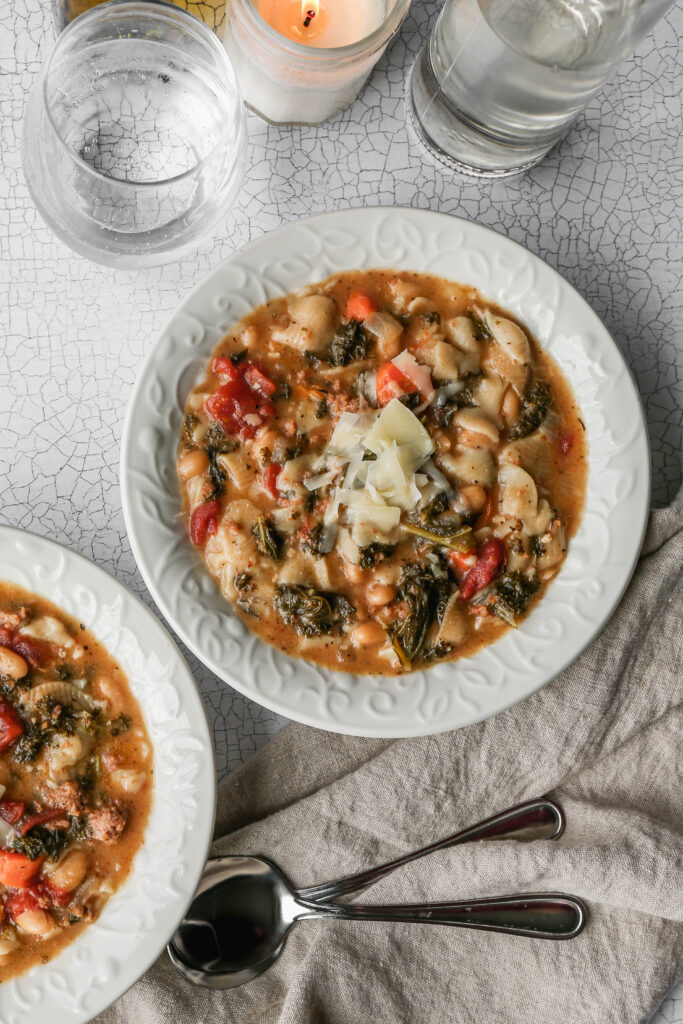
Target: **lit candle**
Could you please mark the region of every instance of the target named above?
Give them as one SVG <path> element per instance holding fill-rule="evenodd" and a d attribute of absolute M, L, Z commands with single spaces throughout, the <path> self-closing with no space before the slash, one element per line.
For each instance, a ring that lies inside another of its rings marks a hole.
<path fill-rule="evenodd" d="M 379 0 L 256 0 L 255 5 L 261 16 L 281 35 L 297 43 L 318 48 L 334 48 L 349 45 L 371 34 L 381 23 L 384 17 L 384 4 Z"/>
<path fill-rule="evenodd" d="M 276 124 L 319 124 L 332 117 L 355 99 L 407 12 L 411 0 L 228 0 L 224 41 L 247 105 L 265 119 Z"/>

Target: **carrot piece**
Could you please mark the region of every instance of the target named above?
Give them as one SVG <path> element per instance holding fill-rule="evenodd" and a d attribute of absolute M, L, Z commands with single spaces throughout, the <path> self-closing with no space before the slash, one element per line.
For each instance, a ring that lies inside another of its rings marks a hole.
<path fill-rule="evenodd" d="M 378 306 L 368 294 L 360 291 L 356 291 L 349 294 L 346 304 L 345 311 L 345 318 L 359 321 L 363 321 L 367 319 L 374 313 L 378 311 Z"/>
<path fill-rule="evenodd" d="M 376 376 L 376 390 L 378 403 L 383 406 L 388 404 L 393 398 L 417 390 L 412 382 L 398 369 L 393 362 L 389 361 L 378 368 Z"/>
<path fill-rule="evenodd" d="M 473 565 L 472 556 L 476 555 L 476 546 L 465 552 L 460 552 L 456 550 L 450 550 L 447 554 L 447 559 L 456 576 L 460 581 Z"/>

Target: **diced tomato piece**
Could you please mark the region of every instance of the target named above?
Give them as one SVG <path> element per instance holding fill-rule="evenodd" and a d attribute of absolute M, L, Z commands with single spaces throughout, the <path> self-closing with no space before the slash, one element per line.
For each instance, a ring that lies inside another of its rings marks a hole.
<path fill-rule="evenodd" d="M 557 439 L 557 446 L 560 452 L 563 456 L 567 455 L 573 446 L 575 439 L 574 432 L 567 430 L 562 432 Z"/>
<path fill-rule="evenodd" d="M 376 376 L 376 387 L 377 399 L 380 405 L 385 406 L 394 398 L 417 390 L 412 382 L 390 361 L 378 368 Z"/>
<path fill-rule="evenodd" d="M 213 373 L 223 376 L 227 376 L 231 380 L 238 380 L 242 375 L 239 365 L 235 365 L 229 357 L 225 356 L 219 356 L 214 359 L 212 366 Z"/>
<path fill-rule="evenodd" d="M 499 575 L 505 562 L 506 553 L 504 544 L 499 538 L 491 537 L 482 544 L 478 551 L 478 558 L 476 564 L 468 570 L 460 586 L 460 594 L 463 600 L 468 600 L 492 581 L 495 577 Z"/>
<path fill-rule="evenodd" d="M 5 910 L 14 919 L 27 910 L 31 910 L 40 908 L 45 909 L 52 907 L 64 908 L 72 901 L 74 894 L 51 884 L 48 878 L 30 886 L 5 893 Z"/>
<path fill-rule="evenodd" d="M 4 700 L 0 700 L 0 754 L 24 733 L 24 726 L 13 705 L 9 702 Z"/>
<path fill-rule="evenodd" d="M 58 809 L 51 809 L 35 813 L 24 820 L 18 828 L 19 835 L 23 837 L 34 827 L 57 819 L 63 816 L 64 812 Z"/>
<path fill-rule="evenodd" d="M 42 863 L 42 857 L 31 860 L 23 854 L 16 851 L 0 850 L 0 883 L 11 888 L 23 888 L 28 887 L 40 870 Z"/>
<path fill-rule="evenodd" d="M 273 395 L 277 389 L 276 385 L 268 376 L 263 368 L 255 362 L 250 361 L 234 364 L 230 358 L 225 356 L 219 356 L 214 359 L 212 366 L 213 372 L 221 376 L 227 377 L 229 381 L 245 380 L 250 389 L 267 398 Z"/>
<path fill-rule="evenodd" d="M 260 366 L 253 362 L 247 362 L 244 367 L 243 378 L 251 389 L 265 398 L 269 398 L 274 394 L 277 389 L 277 385 L 271 380 Z"/>
<path fill-rule="evenodd" d="M 359 291 L 355 291 L 350 293 L 346 303 L 344 315 L 346 319 L 353 319 L 361 322 L 367 319 L 374 313 L 378 311 L 378 307 L 374 300 L 366 293 Z"/>
<path fill-rule="evenodd" d="M 189 530 L 192 543 L 196 546 L 202 546 L 208 537 L 216 533 L 220 508 L 219 503 L 215 498 L 196 507 L 191 514 Z"/>
<path fill-rule="evenodd" d="M 41 665 L 54 655 L 54 645 L 47 641 L 23 635 L 7 627 L 0 626 L 0 645 L 7 647 L 19 654 L 32 666 Z"/>
<path fill-rule="evenodd" d="M 273 498 L 279 498 L 279 491 L 277 481 L 282 468 L 280 464 L 272 462 L 267 467 L 264 476 L 264 485 Z"/>
<path fill-rule="evenodd" d="M 272 403 L 250 387 L 243 379 L 228 382 L 206 399 L 205 406 L 208 415 L 219 422 L 228 433 L 239 435 L 243 439 L 252 438 L 266 419 L 274 415 L 275 409 Z M 245 419 L 249 416 L 250 420 Z"/>
<path fill-rule="evenodd" d="M 29 888 L 13 892 L 6 892 L 4 895 L 4 904 L 7 914 L 14 920 L 21 914 L 28 910 L 33 910 L 41 907 L 41 901 L 39 896 Z"/>
<path fill-rule="evenodd" d="M 0 818 L 12 825 L 16 824 L 23 816 L 25 812 L 25 803 L 22 801 L 8 799 L 3 797 L 0 801 Z"/>

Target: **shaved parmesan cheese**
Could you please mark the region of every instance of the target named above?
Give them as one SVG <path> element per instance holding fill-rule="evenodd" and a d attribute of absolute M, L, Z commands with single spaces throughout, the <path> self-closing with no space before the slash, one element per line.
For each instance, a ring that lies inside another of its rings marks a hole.
<path fill-rule="evenodd" d="M 360 563 L 361 557 L 359 547 L 352 539 L 348 530 L 342 527 L 338 532 L 337 549 L 341 556 L 349 562 L 356 565 Z"/>
<path fill-rule="evenodd" d="M 413 452 L 415 460 L 419 462 L 428 457 L 434 451 L 434 445 L 428 432 L 410 410 L 397 399 L 392 399 L 382 411 L 369 431 L 364 438 L 364 446 L 377 455 L 386 448 L 394 444 L 408 446 Z"/>
<path fill-rule="evenodd" d="M 314 491 L 323 487 L 332 482 L 339 474 L 340 470 L 338 469 L 332 469 L 322 473 L 312 476 L 304 481 L 304 486 L 310 491 Z"/>
<path fill-rule="evenodd" d="M 368 465 L 367 476 L 367 485 L 373 486 L 381 493 L 391 494 L 398 488 L 404 487 L 408 481 L 404 469 L 398 456 L 398 447 L 394 445 L 381 452 L 377 459 Z"/>
<path fill-rule="evenodd" d="M 347 464 L 344 479 L 333 491 L 324 515 L 324 524 L 338 523 L 341 508 L 345 510 L 345 519 L 352 532 L 339 531 L 339 546 L 344 545 L 348 552 L 343 555 L 350 561 L 356 549 L 364 547 L 378 540 L 386 542 L 399 524 L 402 511 L 412 511 L 423 502 L 422 488 L 432 491 L 439 488 L 450 489 L 448 482 L 429 459 L 434 447 L 430 435 L 414 414 L 396 398 L 379 412 L 342 414 L 336 425 L 326 452 L 328 470 L 306 482 L 309 489 L 327 485 L 331 481 L 332 459 Z M 376 458 L 367 458 L 370 451 Z"/>
<path fill-rule="evenodd" d="M 353 450 L 359 446 L 372 423 L 376 415 L 375 410 L 369 410 L 362 414 L 346 412 L 342 413 L 335 426 L 334 430 L 327 447 L 328 452 L 349 457 Z"/>
<path fill-rule="evenodd" d="M 352 540 L 361 547 L 365 547 L 377 539 L 386 539 L 393 529 L 399 525 L 401 512 L 400 508 L 372 501 L 366 491 L 355 491 L 348 494 L 347 511 L 347 518 L 352 525 L 351 536 Z"/>
<path fill-rule="evenodd" d="M 408 380 L 412 382 L 425 401 L 430 401 L 434 393 L 430 372 L 428 367 L 417 362 L 414 356 L 408 350 L 403 350 L 391 361 Z"/>
<path fill-rule="evenodd" d="M 344 490 L 352 489 L 363 464 L 363 452 L 360 448 L 352 453 L 344 480 L 342 486 Z"/>

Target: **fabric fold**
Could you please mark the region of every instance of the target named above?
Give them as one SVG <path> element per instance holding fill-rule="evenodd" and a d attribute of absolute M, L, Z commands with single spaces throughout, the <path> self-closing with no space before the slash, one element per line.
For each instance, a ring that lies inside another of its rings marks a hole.
<path fill-rule="evenodd" d="M 293 928 L 281 957 L 269 972 L 245 987 L 220 993 L 193 988 L 174 971 L 164 953 L 149 973 L 97 1020 L 99 1024 L 164 1024 L 173 1019 L 268 1024 L 450 1024 L 454 1021 L 493 1024 L 635 1024 L 645 1021 L 683 968 L 683 755 L 683 651 L 681 640 L 683 541 L 682 496 L 673 507 L 653 513 L 638 567 L 624 599 L 607 626 L 576 662 L 533 696 L 491 719 L 455 732 L 410 740 L 379 741 L 338 736 L 296 725 L 289 726 L 228 781 L 221 791 L 214 853 L 260 853 L 276 861 L 295 885 L 308 885 L 352 873 L 434 841 L 519 801 L 549 793 L 564 807 L 569 825 L 559 842 L 477 844 L 443 851 L 398 870 L 352 900 L 370 903 L 454 899 L 537 890 L 562 890 L 586 898 L 590 916 L 585 932 L 571 942 L 553 942 L 427 925 L 310 921 Z"/>

